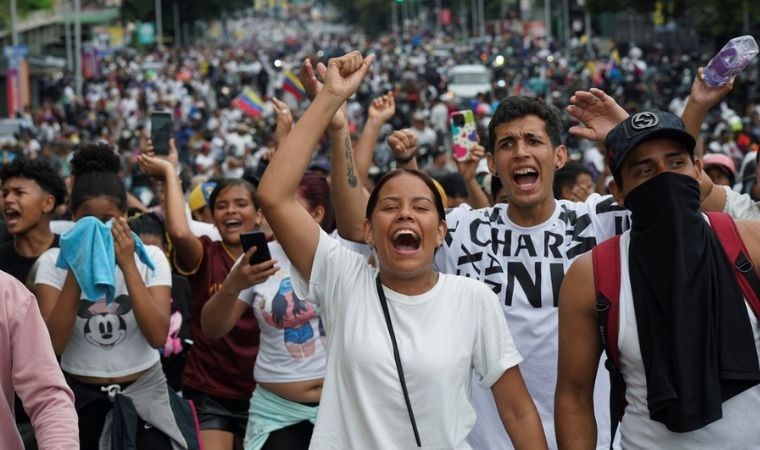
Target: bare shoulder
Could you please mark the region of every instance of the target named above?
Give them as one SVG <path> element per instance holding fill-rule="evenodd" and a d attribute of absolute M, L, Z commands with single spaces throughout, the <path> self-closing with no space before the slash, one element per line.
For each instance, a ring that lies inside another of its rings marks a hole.
<path fill-rule="evenodd" d="M 737 220 L 736 223 L 738 230 L 754 264 L 757 271 L 760 264 L 760 220 Z"/>
<path fill-rule="evenodd" d="M 579 257 L 572 263 L 563 280 L 560 292 L 560 303 L 559 305 L 561 309 L 574 308 L 592 312 L 596 301 L 596 291 L 594 281 L 594 270 L 592 256 L 591 252 L 587 252 Z"/>

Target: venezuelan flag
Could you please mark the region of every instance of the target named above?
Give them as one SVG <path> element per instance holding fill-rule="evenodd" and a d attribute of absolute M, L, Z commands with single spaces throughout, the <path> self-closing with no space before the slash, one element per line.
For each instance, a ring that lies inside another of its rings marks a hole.
<path fill-rule="evenodd" d="M 233 102 L 234 105 L 253 117 L 261 117 L 263 113 L 265 104 L 259 96 L 253 89 L 246 87 L 238 97 Z"/>
<path fill-rule="evenodd" d="M 306 92 L 297 76 L 291 70 L 287 70 L 284 75 L 282 87 L 283 90 L 289 92 L 299 101 L 306 97 Z"/>

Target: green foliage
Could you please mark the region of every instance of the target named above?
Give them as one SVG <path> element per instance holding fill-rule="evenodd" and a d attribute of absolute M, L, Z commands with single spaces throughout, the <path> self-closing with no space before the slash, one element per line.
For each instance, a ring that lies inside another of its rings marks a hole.
<path fill-rule="evenodd" d="M 686 23 L 693 24 L 699 36 L 703 36 L 706 43 L 721 45 L 729 38 L 743 34 L 745 14 L 751 26 L 750 33 L 757 37 L 760 32 L 760 1 L 754 0 L 640 0 L 636 2 L 630 2 L 626 0 L 586 0 L 587 6 L 592 13 L 617 12 L 631 8 L 656 20 L 662 20 L 666 22 L 672 19 L 686 19 Z"/>
<path fill-rule="evenodd" d="M 744 34 L 744 21 L 746 13 L 750 26 L 749 33 L 753 35 L 756 39 L 760 39 L 760 3 L 756 0 L 694 0 L 690 5 L 690 11 L 695 22 L 696 28 L 700 33 L 712 38 L 716 46 L 721 46 L 729 39 Z"/>
<path fill-rule="evenodd" d="M 52 10 L 54 4 L 54 0 L 17 0 L 16 2 L 18 18 L 21 20 L 27 15 L 32 12 L 40 10 Z M 0 29 L 8 29 L 10 26 L 10 1 L 6 0 L 2 0 L 0 3 Z"/>
<path fill-rule="evenodd" d="M 331 2 L 342 14 L 343 21 L 353 25 L 358 25 L 364 28 L 369 34 L 374 34 L 390 30 L 391 18 L 391 2 L 387 0 L 332 0 Z M 397 3 L 399 8 L 404 7 L 403 3 Z M 408 2 L 412 0 L 404 0 Z"/>
<path fill-rule="evenodd" d="M 219 19 L 225 14 L 230 14 L 243 9 L 252 7 L 253 2 L 249 0 L 179 0 L 179 4 L 181 20 L 185 21 Z M 154 14 L 155 0 L 130 0 L 123 1 L 121 14 L 124 21 L 147 21 L 154 20 Z M 175 0 L 162 0 L 162 17 L 165 29 L 171 26 L 173 2 Z"/>

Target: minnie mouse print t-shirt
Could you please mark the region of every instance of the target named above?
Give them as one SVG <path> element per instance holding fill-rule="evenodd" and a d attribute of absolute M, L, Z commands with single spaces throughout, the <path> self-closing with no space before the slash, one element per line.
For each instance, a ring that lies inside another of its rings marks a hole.
<path fill-rule="evenodd" d="M 127 290 L 122 271 L 117 266 L 115 276 L 115 297 L 112 305 L 107 305 L 105 298 L 94 302 L 80 299 L 77 315 L 70 339 L 61 357 L 61 366 L 64 371 L 75 375 L 106 378 L 120 377 L 146 370 L 159 361 L 159 354 L 146 340 L 137 323 L 132 306 L 132 300 Z M 137 268 L 146 287 L 161 286 L 171 286 L 171 274 L 168 260 L 158 247 L 147 245 L 146 250 L 156 269 L 152 271 L 135 256 Z M 64 284 L 68 270 L 55 267 L 60 249 L 52 248 L 40 256 L 40 262 L 35 283 L 49 285 L 61 291 Z"/>

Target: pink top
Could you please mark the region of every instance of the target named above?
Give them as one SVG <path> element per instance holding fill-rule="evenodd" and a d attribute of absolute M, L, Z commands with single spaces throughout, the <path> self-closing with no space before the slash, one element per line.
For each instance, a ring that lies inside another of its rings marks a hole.
<path fill-rule="evenodd" d="M 15 424 L 14 415 L 14 390 L 18 394 L 31 418 L 40 450 L 79 449 L 78 423 L 73 394 L 66 383 L 56 360 L 48 332 L 39 310 L 36 299 L 19 281 L 0 270 L 0 385 L 2 389 L 0 400 L 0 450 L 23 450 L 23 445 Z"/>

